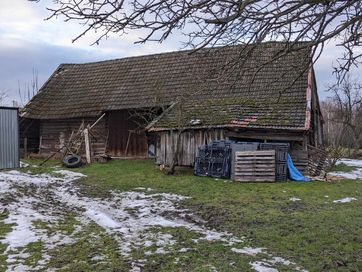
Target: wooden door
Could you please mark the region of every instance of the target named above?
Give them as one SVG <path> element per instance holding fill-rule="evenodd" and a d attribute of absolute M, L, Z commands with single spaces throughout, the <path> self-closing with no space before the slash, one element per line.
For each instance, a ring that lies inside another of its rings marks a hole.
<path fill-rule="evenodd" d="M 121 111 L 114 111 L 108 113 L 108 121 L 109 135 L 107 149 L 107 154 L 116 157 L 147 157 L 147 138 L 146 133 L 142 130 L 134 119 L 126 109 Z"/>

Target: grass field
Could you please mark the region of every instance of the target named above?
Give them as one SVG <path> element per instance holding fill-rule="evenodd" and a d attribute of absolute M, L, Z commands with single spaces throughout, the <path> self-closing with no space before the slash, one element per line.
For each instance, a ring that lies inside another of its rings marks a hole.
<path fill-rule="evenodd" d="M 304 269 L 310 271 L 362 271 L 362 181 L 345 180 L 331 183 L 315 181 L 308 183 L 289 182 L 281 183 L 240 184 L 219 179 L 195 177 L 188 168 L 178 169 L 176 176 L 166 176 L 155 167 L 152 161 L 114 161 L 104 164 L 95 164 L 74 170 L 87 175 L 75 182 L 80 194 L 91 199 L 107 200 L 110 196 L 110 192 L 128 192 L 140 187 L 152 189 L 151 193 L 167 193 L 190 197 L 177 202 L 176 209 L 187 209 L 190 223 L 199 218 L 204 229 L 222 233 L 229 233 L 239 241 L 233 246 L 240 248 L 264 248 L 263 252 L 256 254 L 240 254 L 220 240 L 209 241 L 204 239 L 196 243 L 195 239 L 199 238 L 200 234 L 184 227 L 162 227 L 162 234 L 171 236 L 173 242 L 166 245 L 167 253 L 149 254 L 157 251 L 156 244 L 132 248 L 130 256 L 124 256 L 118 249 L 123 246 L 108 232 L 94 222 L 80 223 L 77 209 L 68 210 L 56 224 L 41 220 L 33 220 L 32 225 L 51 235 L 56 232 L 72 235 L 74 242 L 47 250 L 47 262 L 39 270 L 54 268 L 63 271 L 133 271 L 132 260 L 142 260 L 141 271 L 256 271 L 300 271 Z M 36 268 L 44 257 L 45 242 L 41 240 L 27 244 L 23 251 L 27 254 L 23 262 L 26 266 Z M 286 262 L 273 262 L 274 266 L 268 270 L 261 270 L 256 265 L 271 256 L 278 257 L 296 264 L 291 266 Z M 11 252 L 6 251 L 6 244 L 0 244 L 0 269 L 6 269 Z M 4 222 L 7 215 L 3 214 L 0 218 L 0 237 L 4 237 L 11 232 L 13 226 Z M 34 174 L 53 172 L 54 161 L 48 167 L 26 168 L 22 171 L 30 171 Z M 357 200 L 346 203 L 336 203 L 332 201 L 351 196 Z M 160 232 L 160 228 L 149 228 L 147 232 Z M 163 219 L 172 216 L 171 210 Z M 29 188 L 23 190 L 28 193 Z"/>

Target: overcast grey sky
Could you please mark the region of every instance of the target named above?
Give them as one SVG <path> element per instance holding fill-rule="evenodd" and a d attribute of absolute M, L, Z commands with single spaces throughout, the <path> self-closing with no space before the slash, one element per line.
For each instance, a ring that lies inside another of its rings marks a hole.
<path fill-rule="evenodd" d="M 95 34 L 89 35 L 73 44 L 71 39 L 81 32 L 82 26 L 76 23 L 66 23 L 59 19 L 47 21 L 43 20 L 50 14 L 45 7 L 51 0 L 44 0 L 39 3 L 32 3 L 25 0 L 1 0 L 2 4 L 0 14 L 0 91 L 6 91 L 8 98 L 6 103 L 10 104 L 12 100 L 19 100 L 18 89 L 19 81 L 22 88 L 31 81 L 33 68 L 37 69 L 39 74 L 39 83 L 43 84 L 60 63 L 78 63 L 154 53 L 178 50 L 182 47 L 181 41 L 182 37 L 176 35 L 164 43 L 149 43 L 141 45 L 135 45 L 140 33 L 132 32 L 126 36 L 119 37 L 115 36 L 94 46 L 89 46 L 95 39 Z M 328 44 L 324 53 L 315 66 L 320 97 L 324 98 L 328 95 L 323 91 L 325 84 L 334 80 L 332 73 L 332 63 L 338 53 L 336 47 L 332 44 Z"/>

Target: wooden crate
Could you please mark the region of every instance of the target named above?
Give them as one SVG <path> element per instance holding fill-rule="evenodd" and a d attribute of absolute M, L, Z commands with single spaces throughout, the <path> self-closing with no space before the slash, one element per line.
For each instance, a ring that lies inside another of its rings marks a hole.
<path fill-rule="evenodd" d="M 275 182 L 275 150 L 265 150 L 261 151 L 243 151 L 235 153 L 235 162 L 233 166 L 235 171 L 234 180 L 242 182 Z"/>

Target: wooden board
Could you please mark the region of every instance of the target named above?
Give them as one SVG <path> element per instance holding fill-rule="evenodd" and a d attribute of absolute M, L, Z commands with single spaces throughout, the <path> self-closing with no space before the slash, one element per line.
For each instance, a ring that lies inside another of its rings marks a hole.
<path fill-rule="evenodd" d="M 246 182 L 275 182 L 275 150 L 264 150 L 262 151 L 241 151 L 235 153 L 235 162 L 233 166 L 235 174 L 234 179 L 235 181 Z"/>

